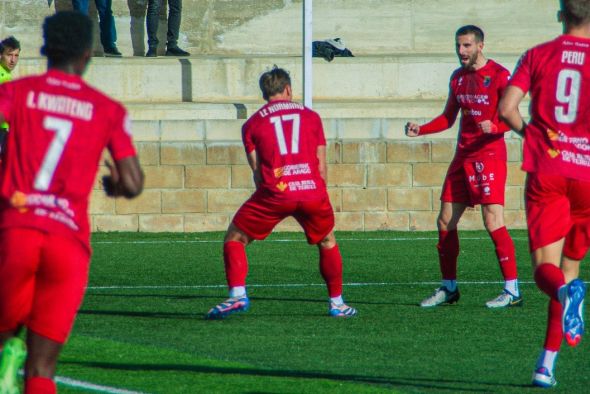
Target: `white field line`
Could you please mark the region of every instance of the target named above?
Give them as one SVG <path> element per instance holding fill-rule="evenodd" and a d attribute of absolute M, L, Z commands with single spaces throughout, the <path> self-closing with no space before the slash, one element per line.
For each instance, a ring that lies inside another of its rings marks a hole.
<path fill-rule="evenodd" d="M 129 240 L 107 241 L 96 241 L 92 242 L 93 245 L 104 244 L 172 244 L 176 243 L 180 244 L 201 243 L 222 243 L 224 239 L 214 240 L 202 240 L 196 239 L 194 240 Z M 337 241 L 358 241 L 381 242 L 390 242 L 411 241 L 415 240 L 420 241 L 438 241 L 438 237 L 405 237 L 403 238 L 337 238 Z M 268 240 L 264 240 L 265 243 L 277 243 L 284 242 L 288 243 L 292 242 L 297 243 L 305 243 L 305 239 L 272 239 Z M 460 237 L 460 240 L 489 240 L 489 237 Z M 525 237 L 512 237 L 513 240 L 529 240 Z"/>
<path fill-rule="evenodd" d="M 182 289 L 206 289 L 227 288 L 227 284 L 218 284 L 216 285 L 138 285 L 88 286 L 87 290 L 171 290 Z M 344 283 L 343 285 L 349 287 L 393 286 L 426 286 L 439 285 L 441 281 L 422 281 L 420 282 L 374 282 L 358 283 L 360 282 Z M 288 283 L 284 284 L 251 284 L 247 286 L 250 288 L 292 288 L 315 287 L 325 287 L 324 283 Z M 459 285 L 492 285 L 503 284 L 505 281 L 460 281 Z M 519 281 L 519 284 L 524 285 L 536 284 L 534 281 Z"/>
<path fill-rule="evenodd" d="M 131 391 L 107 386 L 99 385 L 88 382 L 73 379 L 66 377 L 60 376 L 56 376 L 54 379 L 56 383 L 75 388 L 81 388 L 87 390 L 103 393 L 114 394 L 144 394 L 136 391 Z"/>

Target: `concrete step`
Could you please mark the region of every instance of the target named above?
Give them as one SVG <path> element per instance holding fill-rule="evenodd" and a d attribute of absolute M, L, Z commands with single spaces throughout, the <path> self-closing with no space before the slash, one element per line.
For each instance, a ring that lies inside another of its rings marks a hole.
<path fill-rule="evenodd" d="M 280 56 L 269 57 L 263 56 L 196 56 L 184 59 L 163 57 L 153 59 L 139 58 L 94 58 L 86 77 L 90 83 L 123 102 L 215 102 L 235 103 L 260 100 L 258 80 L 261 73 L 276 64 L 290 71 L 293 82 L 295 98 L 300 99 L 302 92 L 302 66 L 300 57 Z M 448 93 L 448 83 L 450 75 L 458 66 L 456 56 L 428 54 L 418 56 L 409 54 L 393 56 L 368 56 L 349 58 L 338 58 L 329 63 L 321 59 L 314 59 L 313 80 L 313 95 L 315 100 L 371 100 L 444 99 Z M 23 59 L 17 70 L 16 75 L 26 75 L 43 71 L 46 62 L 41 58 Z M 509 54 L 495 54 L 490 57 L 512 70 L 519 57 Z"/>
<path fill-rule="evenodd" d="M 254 113 L 263 103 L 258 102 L 224 103 L 133 103 L 127 104 L 133 123 L 134 138 L 138 141 L 230 141 L 237 142 L 241 140 L 241 127 L 246 119 Z M 424 123 L 441 113 L 446 100 L 363 100 L 349 101 L 343 100 L 333 101 L 317 100 L 313 108 L 322 116 L 326 137 L 330 139 L 356 140 L 373 139 L 406 139 L 404 132 L 404 124 L 409 121 Z M 419 138 L 436 139 L 456 139 L 459 121 L 448 131 Z M 523 102 L 521 109 L 522 114 L 527 114 L 528 102 Z"/>

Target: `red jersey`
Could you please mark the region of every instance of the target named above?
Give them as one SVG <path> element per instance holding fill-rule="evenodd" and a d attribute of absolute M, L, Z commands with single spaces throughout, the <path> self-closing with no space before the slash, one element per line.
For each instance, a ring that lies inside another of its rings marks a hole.
<path fill-rule="evenodd" d="M 499 120 L 497 108 L 504 89 L 506 88 L 510 74 L 508 70 L 492 60 L 488 60 L 485 66 L 477 70 L 470 70 L 462 67 L 454 71 L 451 75 L 448 100 L 443 114 L 432 121 L 420 127 L 420 135 L 429 134 L 451 128 L 455 121 L 458 113 L 461 110 L 461 118 L 456 155 L 468 159 L 483 159 L 492 157 L 502 160 L 507 160 L 506 146 L 503 133 L 509 130 L 508 126 Z M 479 128 L 478 123 L 489 119 L 497 128 L 497 132 L 486 134 Z"/>
<path fill-rule="evenodd" d="M 510 84 L 519 88 L 525 93 L 530 90 L 531 102 L 531 119 L 525 132 L 522 169 L 528 172 L 542 172 L 590 182 L 590 40 L 567 35 L 562 35 L 553 40 L 530 49 L 520 59 Z"/>
<path fill-rule="evenodd" d="M 247 154 L 256 151 L 262 180 L 260 187 L 274 197 L 291 201 L 306 201 L 319 199 L 325 196 L 327 192 L 325 183 L 319 172 L 319 161 L 317 155 L 317 147 L 326 145 L 322 123 L 318 114 L 299 103 L 281 100 L 268 103 L 251 116 L 242 128 L 242 137 Z"/>
<path fill-rule="evenodd" d="M 89 249 L 88 197 L 93 186 L 102 152 L 106 146 L 116 161 L 136 154 L 132 141 L 127 113 L 124 107 L 86 84 L 80 77 L 55 70 L 51 70 L 42 75 L 24 78 L 0 86 L 0 111 L 11 126 L 0 169 L 0 228 L 25 227 L 76 237 Z"/>

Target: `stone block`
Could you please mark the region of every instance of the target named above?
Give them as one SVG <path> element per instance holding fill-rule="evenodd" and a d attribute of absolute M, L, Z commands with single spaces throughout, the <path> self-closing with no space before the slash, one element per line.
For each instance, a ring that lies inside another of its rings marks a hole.
<path fill-rule="evenodd" d="M 207 157 L 206 162 L 208 165 L 223 164 L 248 164 L 244 148 L 242 144 L 222 143 L 212 143 L 207 145 Z"/>
<path fill-rule="evenodd" d="M 342 192 L 342 208 L 344 212 L 373 211 L 385 211 L 387 204 L 387 190 L 382 188 L 372 188 L 368 189 L 344 189 Z"/>
<path fill-rule="evenodd" d="M 230 166 L 224 165 L 201 165 L 197 166 L 187 166 L 185 170 L 185 188 L 220 188 L 227 189 L 230 185 Z"/>
<path fill-rule="evenodd" d="M 287 217 L 286 219 L 281 222 L 275 227 L 274 231 L 277 232 L 303 232 L 303 230 L 299 223 L 292 217 Z"/>
<path fill-rule="evenodd" d="M 182 188 L 184 183 L 184 166 L 178 166 L 166 165 L 164 166 L 144 166 L 143 168 L 145 176 L 145 188 L 148 189 L 173 188 Z"/>
<path fill-rule="evenodd" d="M 445 163 L 450 164 L 454 156 L 456 148 L 456 142 L 453 140 L 437 140 L 432 142 L 431 148 L 432 152 L 431 159 L 432 163 Z"/>
<path fill-rule="evenodd" d="M 371 139 L 383 138 L 383 127 L 381 119 L 338 119 L 338 138 L 345 140 L 364 139 L 370 138 Z"/>
<path fill-rule="evenodd" d="M 162 143 L 160 148 L 161 162 L 164 165 L 186 165 L 205 164 L 206 153 L 204 144 L 200 142 L 173 142 L 175 143 L 165 142 L 167 143 Z"/>
<path fill-rule="evenodd" d="M 233 165 L 231 168 L 231 188 L 243 188 L 254 189 L 253 173 L 249 165 Z"/>
<path fill-rule="evenodd" d="M 419 163 L 413 165 L 413 181 L 412 185 L 415 187 L 428 186 L 440 186 L 443 182 L 448 168 L 448 164 L 438 163 Z"/>
<path fill-rule="evenodd" d="M 514 186 L 524 186 L 526 178 L 526 172 L 522 171 L 520 167 L 521 167 L 521 163 L 508 163 L 508 168 L 507 185 Z"/>
<path fill-rule="evenodd" d="M 522 140 L 519 136 L 515 138 L 506 138 L 507 153 L 508 161 L 511 162 L 522 162 Z"/>
<path fill-rule="evenodd" d="M 349 163 L 353 164 L 364 163 L 384 163 L 386 155 L 386 143 L 377 141 L 366 141 L 362 142 L 345 142 L 342 144 L 343 150 L 343 163 Z"/>
<path fill-rule="evenodd" d="M 137 120 L 132 122 L 132 129 L 133 137 L 134 141 L 139 142 L 147 141 L 152 142 L 157 142 L 161 140 L 160 124 L 158 121 L 150 120 Z"/>
<path fill-rule="evenodd" d="M 408 163 L 429 162 L 431 157 L 430 148 L 430 142 L 426 141 L 397 141 L 387 142 L 387 163 Z"/>
<path fill-rule="evenodd" d="M 524 208 L 524 196 L 523 187 L 515 186 L 507 186 L 505 194 L 505 210 L 518 210 Z"/>
<path fill-rule="evenodd" d="M 189 214 L 184 216 L 184 232 L 189 232 L 221 231 L 225 231 L 228 227 L 231 220 L 230 215 L 226 214 Z"/>
<path fill-rule="evenodd" d="M 184 219 L 183 215 L 173 215 L 160 214 L 156 215 L 139 215 L 139 232 L 184 232 Z"/>
<path fill-rule="evenodd" d="M 204 122 L 202 121 L 191 119 L 184 120 L 160 120 L 160 133 L 162 141 L 201 141 L 205 140 L 205 129 Z"/>
<path fill-rule="evenodd" d="M 204 190 L 180 190 L 168 191 L 164 190 L 162 193 L 162 213 L 203 213 L 207 211 L 207 192 Z"/>
<path fill-rule="evenodd" d="M 364 231 L 364 222 L 363 213 L 359 212 L 336 212 L 335 215 L 335 230 L 340 231 Z"/>
<path fill-rule="evenodd" d="M 526 229 L 527 227 L 526 218 L 526 214 L 524 210 L 517 211 L 505 211 L 505 224 L 508 229 Z"/>
<path fill-rule="evenodd" d="M 251 190 L 234 189 L 230 190 L 208 190 L 207 203 L 208 207 L 206 212 L 213 213 L 233 213 L 251 196 L 252 192 Z"/>
<path fill-rule="evenodd" d="M 406 186 L 410 186 L 412 182 L 412 166 L 409 164 L 369 164 L 367 167 L 367 186 L 370 187 Z"/>
<path fill-rule="evenodd" d="M 343 152 L 342 142 L 338 141 L 328 141 L 326 150 L 327 162 L 329 164 L 338 164 L 342 163 L 342 150 Z"/>
<path fill-rule="evenodd" d="M 342 189 L 336 188 L 331 188 L 327 190 L 329 191 L 328 192 L 331 204 L 335 212 L 341 212 L 342 210 Z"/>
<path fill-rule="evenodd" d="M 157 190 L 144 190 L 140 196 L 130 200 L 122 198 L 118 198 L 116 201 L 116 212 L 118 215 L 137 214 L 142 213 L 146 214 L 151 213 L 161 213 L 161 191 Z"/>
<path fill-rule="evenodd" d="M 438 212 L 418 211 L 420 212 L 409 212 L 409 230 L 416 231 L 433 231 L 437 230 L 437 225 L 436 223 L 438 215 Z"/>
<path fill-rule="evenodd" d="M 160 144 L 157 142 L 139 142 L 134 145 L 136 145 L 137 152 L 140 163 L 142 166 L 151 165 L 160 165 Z"/>
<path fill-rule="evenodd" d="M 89 214 L 106 214 L 110 215 L 115 214 L 115 199 L 107 196 L 102 190 L 95 190 L 91 192 L 89 208 Z"/>
<path fill-rule="evenodd" d="M 409 228 L 409 214 L 406 212 L 366 212 L 364 215 L 364 231 L 385 230 L 407 231 Z"/>
<path fill-rule="evenodd" d="M 139 228 L 138 215 L 92 215 L 93 229 L 95 231 L 102 232 L 123 231 L 127 231 L 136 232 Z"/>
<path fill-rule="evenodd" d="M 241 119 L 209 120 L 205 121 L 206 133 L 206 139 L 209 141 L 236 141 L 241 143 L 242 139 L 242 126 L 245 120 Z"/>
<path fill-rule="evenodd" d="M 432 196 L 432 188 L 390 188 L 387 193 L 388 199 L 388 211 L 432 211 L 433 207 Z"/>
<path fill-rule="evenodd" d="M 348 187 L 353 186 L 365 186 L 365 166 L 360 164 L 334 164 L 328 166 L 327 176 L 328 180 L 328 186 Z"/>

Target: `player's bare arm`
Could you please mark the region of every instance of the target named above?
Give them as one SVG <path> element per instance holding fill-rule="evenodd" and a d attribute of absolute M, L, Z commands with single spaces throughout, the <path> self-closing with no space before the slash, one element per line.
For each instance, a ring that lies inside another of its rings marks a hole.
<path fill-rule="evenodd" d="M 327 185 L 327 174 L 326 153 L 326 147 L 325 145 L 323 146 L 318 146 L 317 149 L 317 156 L 319 163 L 318 167 L 320 175 L 324 180 L 325 181 Z"/>
<path fill-rule="evenodd" d="M 515 86 L 508 86 L 504 95 L 500 101 L 499 106 L 499 116 L 509 127 L 522 137 L 524 137 L 524 133 L 526 124 L 519 110 L 519 105 L 526 94 L 519 88 Z"/>
<path fill-rule="evenodd" d="M 258 157 L 256 150 L 253 150 L 247 154 L 247 159 L 252 171 L 253 175 L 253 180 L 257 189 L 258 189 L 261 183 L 261 178 L 260 169 L 258 163 L 259 162 Z"/>
<path fill-rule="evenodd" d="M 103 185 L 105 192 L 108 196 L 115 197 L 122 196 L 126 198 L 132 198 L 138 196 L 143 189 L 144 181 L 144 175 L 139 164 L 138 156 L 132 156 L 116 161 L 114 165 L 107 161 L 105 163 L 110 171 L 110 175 L 104 176 L 103 179 Z"/>

